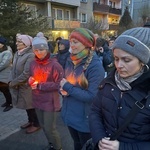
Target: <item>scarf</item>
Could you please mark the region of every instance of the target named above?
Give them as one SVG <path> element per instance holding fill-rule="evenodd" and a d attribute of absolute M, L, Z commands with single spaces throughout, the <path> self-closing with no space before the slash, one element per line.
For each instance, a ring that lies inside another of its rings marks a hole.
<path fill-rule="evenodd" d="M 18 55 L 22 55 L 22 52 L 29 48 L 30 47 L 26 47 L 22 49 L 17 51 L 18 53 Z"/>
<path fill-rule="evenodd" d="M 116 70 L 115 75 L 115 80 L 118 87 L 121 91 L 131 90 L 132 88 L 130 85 L 130 83 L 134 81 L 138 78 L 143 74 L 144 70 L 142 69 L 141 71 L 134 75 L 130 77 L 123 79 L 125 78 L 120 77 L 120 76 Z"/>
<path fill-rule="evenodd" d="M 70 57 L 74 65 L 77 65 L 78 64 L 85 58 L 89 55 L 89 51 L 86 49 L 85 49 L 80 52 L 76 54 L 71 54 Z"/>
<path fill-rule="evenodd" d="M 59 50 L 58 53 L 63 54 L 68 52 L 68 49 L 63 49 L 65 50 Z"/>
<path fill-rule="evenodd" d="M 40 59 L 36 56 L 35 57 L 36 62 L 38 62 L 40 64 L 46 64 L 50 61 L 47 60 L 50 58 L 50 53 L 46 53 L 48 54 L 44 57 L 46 58 Z"/>

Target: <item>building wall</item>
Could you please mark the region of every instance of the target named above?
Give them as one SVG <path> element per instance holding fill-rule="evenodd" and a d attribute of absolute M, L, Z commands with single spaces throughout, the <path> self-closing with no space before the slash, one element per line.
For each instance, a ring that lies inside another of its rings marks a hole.
<path fill-rule="evenodd" d="M 81 21 L 81 15 L 82 13 L 86 14 L 87 18 L 87 23 L 93 16 L 93 4 L 92 0 L 87 0 L 87 3 L 81 2 L 80 4 L 79 11 L 80 15 L 79 13 L 80 19 Z"/>
<path fill-rule="evenodd" d="M 48 0 L 46 1 L 52 2 L 56 2 L 62 4 L 66 4 L 76 6 L 80 6 L 80 0 Z"/>
<path fill-rule="evenodd" d="M 134 0 L 133 15 L 133 17 L 132 18 L 135 24 L 142 25 L 146 20 L 142 17 L 145 15 L 150 17 L 150 0 Z"/>
<path fill-rule="evenodd" d="M 68 32 L 67 35 L 68 37 L 69 32 L 75 28 L 79 27 L 84 27 L 88 21 L 90 21 L 91 18 L 95 18 L 98 21 L 102 20 L 102 24 L 103 28 L 101 28 L 105 30 L 109 29 L 109 24 L 116 26 L 120 17 L 120 15 L 119 14 L 115 14 L 112 10 L 110 13 L 108 8 L 108 11 L 106 12 L 97 11 L 99 12 L 93 14 L 93 2 L 95 2 L 106 5 L 109 7 L 109 5 L 111 5 L 113 10 L 116 9 L 120 9 L 121 7 L 121 0 L 111 0 L 112 3 L 110 3 L 110 0 L 87 0 L 87 2 L 81 2 L 81 0 L 77 0 L 72 2 L 71 0 L 46 0 L 42 2 L 35 2 L 35 0 L 29 3 L 32 4 L 36 4 L 37 9 L 39 10 L 39 13 L 44 15 L 47 16 L 50 21 L 50 24 L 52 21 L 53 25 L 52 29 L 53 35 L 53 40 L 55 40 L 55 37 L 60 36 L 62 36 L 66 38 L 66 36 L 63 36 L 62 33 Z M 70 20 L 66 20 L 65 15 L 60 19 L 59 20 L 56 16 L 55 17 L 53 12 L 54 8 L 55 10 L 59 9 L 63 10 L 63 14 L 66 10 L 69 10 L 70 12 Z M 86 22 L 82 22 L 82 14 L 86 14 Z"/>

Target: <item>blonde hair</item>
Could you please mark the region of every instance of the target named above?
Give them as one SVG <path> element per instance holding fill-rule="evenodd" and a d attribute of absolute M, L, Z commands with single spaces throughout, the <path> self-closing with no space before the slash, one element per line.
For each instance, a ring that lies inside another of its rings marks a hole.
<path fill-rule="evenodd" d="M 92 60 L 94 52 L 93 50 L 90 50 L 90 52 L 89 56 L 86 61 L 84 66 L 83 67 L 83 71 L 81 75 L 80 74 L 80 79 L 79 84 L 82 88 L 87 89 L 88 87 L 88 81 L 85 76 L 85 72 L 87 69 Z"/>

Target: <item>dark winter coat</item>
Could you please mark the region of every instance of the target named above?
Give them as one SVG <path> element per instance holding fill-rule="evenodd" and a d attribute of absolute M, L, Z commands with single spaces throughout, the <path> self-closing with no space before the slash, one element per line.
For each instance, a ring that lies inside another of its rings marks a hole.
<path fill-rule="evenodd" d="M 96 52 L 101 61 L 102 61 L 104 69 L 106 70 L 106 67 L 112 63 L 113 61 L 110 51 L 111 50 L 105 51 L 105 49 L 103 53 L 101 53 L 97 51 Z"/>
<path fill-rule="evenodd" d="M 90 132 L 89 127 L 88 119 L 89 115 L 90 106 L 94 97 L 95 97 L 98 90 L 98 86 L 104 77 L 104 70 L 100 60 L 99 59 L 96 54 L 95 54 L 85 73 L 85 77 L 87 78 L 89 84 L 88 89 L 84 89 L 75 81 L 78 80 L 78 76 L 82 73 L 83 69 L 83 65 L 85 64 L 86 59 L 83 59 L 82 62 L 75 67 L 72 62 L 70 58 L 66 61 L 65 72 L 65 78 L 67 78 L 70 74 L 70 80 L 68 79 L 72 84 L 68 82 L 63 86 L 63 88 L 68 94 L 68 96 L 64 96 L 63 98 L 62 117 L 66 125 L 71 127 L 81 132 Z M 72 79 L 72 77 L 73 75 L 76 80 L 74 80 Z"/>
<path fill-rule="evenodd" d="M 141 75 L 140 77 L 130 84 L 133 90 L 129 90 L 124 92 L 122 91 L 116 86 L 114 76 L 115 72 L 111 72 L 106 79 L 104 79 L 100 86 L 100 89 L 93 103 L 91 108 L 90 119 L 90 127 L 94 143 L 97 144 L 99 140 L 103 139 L 102 138 L 111 136 L 124 122 L 124 120 L 129 111 L 130 111 L 135 104 L 136 101 L 139 101 L 143 99 L 147 95 L 149 90 L 150 90 L 150 71 L 149 71 Z M 120 144 L 119 150 L 149 150 L 150 148 L 150 101 L 148 98 L 145 108 L 139 112 L 129 125 L 117 140 L 121 143 Z"/>
<path fill-rule="evenodd" d="M 70 45 L 69 40 L 63 39 L 59 41 L 59 45 L 61 43 L 62 44 L 66 47 L 65 48 L 64 50 L 59 50 L 57 55 L 56 56 L 58 61 L 64 69 L 65 67 L 65 66 L 67 59 L 70 55 L 69 49 Z"/>
<path fill-rule="evenodd" d="M 54 52 L 54 48 L 50 42 L 51 41 L 48 41 L 48 45 L 50 53 L 53 53 Z"/>
<path fill-rule="evenodd" d="M 70 55 L 69 49 L 65 49 L 65 50 L 58 51 L 57 57 L 56 55 L 58 61 L 64 69 L 65 67 L 65 66 L 67 59 Z"/>

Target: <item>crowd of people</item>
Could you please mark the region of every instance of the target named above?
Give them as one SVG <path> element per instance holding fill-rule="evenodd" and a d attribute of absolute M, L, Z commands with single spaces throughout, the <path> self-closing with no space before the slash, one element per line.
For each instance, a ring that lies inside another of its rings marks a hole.
<path fill-rule="evenodd" d="M 108 41 L 99 36 L 95 36 L 93 32 L 86 28 L 78 28 L 70 32 L 69 39 L 57 38 L 57 52 L 54 52 L 53 46 L 49 43 L 48 38 L 40 31 L 34 38 L 29 35 L 21 34 L 16 34 L 16 47 L 17 51 L 14 54 L 11 47 L 6 45 L 7 41 L 4 37 L 0 36 L 0 90 L 7 101 L 0 106 L 5 107 L 3 111 L 5 112 L 10 110 L 14 107 L 25 110 L 27 114 L 28 120 L 25 124 L 21 125 L 21 129 L 26 129 L 26 134 L 31 134 L 41 129 L 43 130 L 49 144 L 48 147 L 49 150 L 62 150 L 62 140 L 56 126 L 57 115 L 61 113 L 62 119 L 67 127 L 74 144 L 74 150 L 87 150 L 85 144 L 90 138 L 93 141 L 95 150 L 149 150 L 150 144 L 150 131 L 149 126 L 150 118 L 150 69 L 150 29 L 147 25 L 143 27 L 138 27 L 127 30 L 117 37 L 111 37 Z"/>

